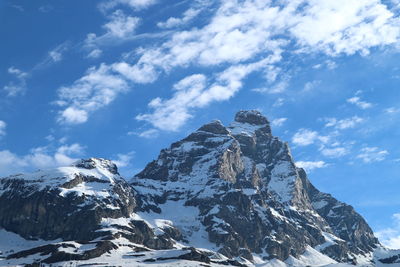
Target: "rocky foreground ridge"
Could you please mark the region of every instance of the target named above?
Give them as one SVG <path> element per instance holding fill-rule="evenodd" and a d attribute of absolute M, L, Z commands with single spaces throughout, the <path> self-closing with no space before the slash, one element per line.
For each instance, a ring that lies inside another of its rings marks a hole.
<path fill-rule="evenodd" d="M 77 265 L 118 266 L 245 266 L 400 266 L 400 251 L 390 251 L 382 247 L 365 221 L 352 207 L 315 188 L 308 179 L 304 170 L 296 167 L 287 144 L 272 135 L 269 121 L 257 111 L 239 111 L 230 126 L 225 126 L 219 121 L 214 121 L 201 127 L 192 134 L 161 151 L 157 159 L 151 162 L 128 182 L 120 176 L 114 163 L 108 160 L 95 158 L 78 161 L 71 166 L 27 174 L 14 175 L 0 179 L 0 266 L 26 265 L 31 266 L 73 266 Z"/>

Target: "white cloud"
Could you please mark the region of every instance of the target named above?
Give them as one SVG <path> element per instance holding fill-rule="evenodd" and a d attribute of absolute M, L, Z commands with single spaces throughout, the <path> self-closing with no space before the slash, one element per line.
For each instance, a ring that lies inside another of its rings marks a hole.
<path fill-rule="evenodd" d="M 24 72 L 12 66 L 13 67 L 8 68 L 8 73 L 11 74 L 15 75 L 18 79 L 21 79 L 26 78 L 27 74 L 27 73 Z"/>
<path fill-rule="evenodd" d="M 80 154 L 82 153 L 84 149 L 80 144 L 76 143 L 75 143 L 71 145 L 64 145 L 60 147 L 57 149 L 57 153 L 68 155 L 75 154 Z"/>
<path fill-rule="evenodd" d="M 51 134 L 48 135 L 44 138 L 49 142 L 51 142 L 55 140 L 55 137 Z"/>
<path fill-rule="evenodd" d="M 400 112 L 400 108 L 390 107 L 391 108 L 386 108 L 384 111 L 389 114 L 394 114 Z"/>
<path fill-rule="evenodd" d="M 321 81 L 319 80 L 315 80 L 313 81 L 307 82 L 304 86 L 303 92 L 309 92 L 313 90 L 321 84 Z"/>
<path fill-rule="evenodd" d="M 60 52 L 53 50 L 49 52 L 49 55 L 51 59 L 55 62 L 61 61 L 62 57 L 62 54 Z"/>
<path fill-rule="evenodd" d="M 140 18 L 132 16 L 127 15 L 121 10 L 115 10 L 109 17 L 109 21 L 102 26 L 105 31 L 105 33 L 99 36 L 94 33 L 89 33 L 85 41 L 85 46 L 89 48 L 93 48 L 90 55 L 93 57 L 99 56 L 99 51 L 102 51 L 97 48 L 97 45 L 114 42 L 126 40 L 132 38 L 135 34 L 137 28 L 140 22 Z"/>
<path fill-rule="evenodd" d="M 279 118 L 272 120 L 271 125 L 277 127 L 279 127 L 283 125 L 287 120 L 287 118 Z"/>
<path fill-rule="evenodd" d="M 326 60 L 325 63 L 328 69 L 331 70 L 336 69 L 337 67 L 337 63 L 331 60 Z"/>
<path fill-rule="evenodd" d="M 54 9 L 53 6 L 49 5 L 42 5 L 44 6 L 40 6 L 38 9 L 39 11 L 43 13 L 47 13 L 53 10 Z"/>
<path fill-rule="evenodd" d="M 80 124 L 86 122 L 88 118 L 88 114 L 87 111 L 80 109 L 78 109 L 73 107 L 69 107 L 67 108 L 61 112 L 59 119 L 59 122 L 64 122 L 68 124 Z"/>
<path fill-rule="evenodd" d="M 258 5 L 248 5 L 248 3 L 237 3 L 234 1 L 225 1 L 217 11 L 215 16 L 209 24 L 199 29 L 195 28 L 189 31 L 179 31 L 174 33 L 170 39 L 157 48 L 151 48 L 143 50 L 139 62 L 153 65 L 161 68 L 167 70 L 177 66 L 187 66 L 192 63 L 199 64 L 203 66 L 218 65 L 222 63 L 237 63 L 252 59 L 259 53 L 266 55 L 276 51 L 287 42 L 280 40 L 271 40 L 271 35 L 273 19 L 277 16 L 274 8 L 269 8 L 267 4 L 262 4 L 264 9 L 260 9 Z"/>
<path fill-rule="evenodd" d="M 377 147 L 364 147 L 366 148 L 362 148 L 360 152 L 356 157 L 364 161 L 363 162 L 367 163 L 383 161 L 389 153 L 387 150 L 382 150 Z"/>
<path fill-rule="evenodd" d="M 301 146 L 305 146 L 310 145 L 318 141 L 325 143 L 328 141 L 329 137 L 325 136 L 319 136 L 318 132 L 302 128 L 303 129 L 300 129 L 294 134 L 292 138 L 292 142 L 296 145 Z"/>
<path fill-rule="evenodd" d="M 299 167 L 305 169 L 307 171 L 311 171 L 318 168 L 323 168 L 328 166 L 329 165 L 325 163 L 327 162 L 321 161 L 297 161 L 296 163 L 297 167 Z"/>
<path fill-rule="evenodd" d="M 364 119 L 357 116 L 353 116 L 353 117 L 340 120 L 338 120 L 335 118 L 328 118 L 326 119 L 327 123 L 326 122 L 325 127 L 334 127 L 335 129 L 342 130 L 350 128 L 354 128 L 356 125 L 361 123 L 364 122 Z"/>
<path fill-rule="evenodd" d="M 323 67 L 324 66 L 325 66 L 330 70 L 336 69 L 337 67 L 337 63 L 334 61 L 329 59 L 327 60 L 326 60 L 322 63 L 317 64 L 312 67 L 315 69 L 319 69 Z"/>
<path fill-rule="evenodd" d="M 240 1 L 230 0 L 222 3 L 209 23 L 201 28 L 197 28 L 187 31 L 178 31 L 172 34 L 171 38 L 159 46 L 141 50 L 141 55 L 137 64 L 147 67 L 153 74 L 159 68 L 168 72 L 173 68 L 178 66 L 186 68 L 192 64 L 203 66 L 213 66 L 225 63 L 234 64 L 250 61 L 258 55 L 265 56 L 276 50 L 280 56 L 289 40 L 294 37 L 300 47 L 320 50 L 330 55 L 335 55 L 340 53 L 351 54 L 358 52 L 365 53 L 372 46 L 388 44 L 397 40 L 398 32 L 397 22 L 391 18 L 392 14 L 384 6 L 373 0 L 362 2 L 354 0 L 345 3 L 341 1 L 296 1 L 288 2 L 281 8 L 274 7 L 267 1 Z M 255 90 L 275 93 L 279 93 L 285 90 L 288 82 L 283 81 L 272 88 L 263 88 Z M 188 119 L 189 115 L 186 108 L 184 112 L 179 112 L 179 125 Z M 138 116 L 139 120 L 150 117 Z M 332 23 L 332 19 L 338 23 Z M 328 64 L 334 68 L 334 64 Z"/>
<path fill-rule="evenodd" d="M 386 7 L 377 0 L 328 0 L 324 1 L 312 0 L 285 1 L 278 7 L 269 1 L 251 0 L 225 0 L 213 10 L 214 14 L 206 25 L 188 30 L 170 32 L 154 46 L 143 47 L 135 50 L 135 62 L 118 62 L 109 65 L 110 69 L 125 79 L 140 83 L 154 82 L 162 72 L 169 74 L 176 67 L 187 69 L 192 66 L 201 67 L 215 67 L 215 72 L 228 71 L 236 66 L 249 66 L 275 55 L 275 63 L 282 60 L 281 53 L 311 53 L 322 52 L 330 56 L 359 53 L 365 54 L 373 47 L 388 45 L 397 42 L 400 32 L 398 19 Z M 117 10 L 106 28 L 106 32 L 103 36 L 89 35 L 87 41 L 91 50 L 96 49 L 96 42 L 108 36 L 128 38 L 134 34 L 137 22 L 134 17 L 128 16 Z M 210 88 L 203 90 L 202 98 L 205 103 L 226 100 L 233 96 L 242 85 L 244 78 L 231 78 L 232 83 L 227 81 L 220 82 L 217 76 L 214 83 L 210 77 Z M 153 114 L 141 115 L 137 118 L 152 122 L 159 121 L 153 125 L 162 129 L 175 129 L 184 123 L 191 115 L 191 109 L 205 106 L 206 104 L 183 104 L 178 106 L 181 110 L 175 112 L 177 120 L 174 127 L 161 126 L 158 115 L 168 109 L 169 100 L 160 100 L 160 106 L 156 108 Z M 104 10 L 123 4 L 128 5 L 136 10 L 148 7 L 157 2 L 150 0 L 113 0 L 101 3 Z M 280 69 L 271 63 L 263 66 L 263 75 L 268 82 L 274 81 Z M 182 15 L 182 21 L 171 19 L 170 24 L 161 24 L 165 26 L 171 26 L 175 23 L 182 23 L 185 17 L 191 18 L 197 12 L 191 11 Z M 271 90 L 276 93 L 284 91 L 287 85 L 283 82 Z M 176 92 L 172 92 L 171 101 L 178 97 Z M 295 44 L 294 52 L 289 44 Z M 260 68 L 253 68 L 252 72 L 260 70 Z M 114 19 L 117 23 L 112 23 Z"/>
<path fill-rule="evenodd" d="M 392 7 L 395 11 L 396 10 L 400 9 L 400 0 L 390 0 L 390 2 L 392 3 Z"/>
<path fill-rule="evenodd" d="M 63 58 L 64 53 L 68 50 L 69 46 L 69 42 L 65 42 L 59 45 L 55 48 L 49 52 L 49 60 L 53 61 L 54 62 L 58 62 L 62 60 Z M 42 64 L 48 64 L 48 61 L 47 63 L 43 62 Z"/>
<path fill-rule="evenodd" d="M 87 56 L 89 58 L 99 58 L 102 54 L 102 50 L 97 48 L 96 48 L 91 51 L 90 52 Z"/>
<path fill-rule="evenodd" d="M 276 36 L 287 39 L 280 43 L 281 47 L 294 37 L 299 46 L 312 50 L 319 49 L 328 54 L 366 52 L 370 47 L 375 46 L 395 43 L 399 35 L 398 22 L 392 18 L 393 14 L 383 5 L 374 0 L 364 1 L 353 0 L 329 1 L 310 0 L 306 1 L 291 1 L 281 8 L 272 5 L 267 1 L 240 1 L 231 0 L 223 2 L 209 24 L 200 29 L 175 33 L 170 40 L 162 45 L 160 50 L 149 51 L 149 53 L 162 52 L 164 64 L 185 64 L 190 61 L 195 61 L 205 65 L 213 65 L 225 62 L 238 62 L 250 59 L 257 54 L 271 51 L 271 43 L 277 40 Z"/>
<path fill-rule="evenodd" d="M 368 102 L 364 101 L 362 101 L 360 97 L 356 96 L 355 96 L 353 97 L 352 97 L 348 99 L 347 98 L 347 102 L 353 104 L 362 109 L 367 109 L 372 107 L 372 104 Z"/>
<path fill-rule="evenodd" d="M 383 245 L 389 248 L 394 249 L 400 249 L 400 213 L 396 213 L 392 215 L 393 222 L 393 226 L 385 229 L 380 230 L 374 233 Z"/>
<path fill-rule="evenodd" d="M 388 9 L 384 4 L 377 0 L 368 0 L 364 1 L 352 0 L 333 0 L 329 1 L 310 0 L 295 2 L 304 5 L 300 12 L 296 12 L 295 16 L 288 19 L 293 23 L 289 30 L 297 39 L 300 44 L 306 47 L 320 50 L 328 54 L 336 55 L 340 53 L 351 54 L 358 52 L 368 54 L 370 47 L 392 44 L 396 43 L 399 37 L 399 22 Z"/>
<path fill-rule="evenodd" d="M 74 157 L 76 156 L 82 155 L 84 152 L 84 148 L 76 143 L 71 145 L 64 145 L 55 149 L 51 149 L 48 147 L 40 147 L 32 149 L 27 155 L 20 156 L 7 150 L 0 150 L 0 176 L 10 175 L 15 173 L 20 172 L 32 171 L 39 168 L 40 169 L 54 168 L 54 167 L 70 165 L 70 164 L 78 159 Z"/>
<path fill-rule="evenodd" d="M 100 4 L 99 7 L 101 10 L 105 11 L 119 5 L 126 5 L 130 7 L 135 10 L 139 10 L 147 8 L 156 3 L 157 3 L 157 0 L 107 0 Z"/>
<path fill-rule="evenodd" d="M 70 46 L 70 42 L 69 41 L 65 41 L 54 48 L 48 52 L 45 58 L 34 66 L 31 71 L 32 72 L 51 66 L 51 65 L 61 61 L 64 59 L 65 53 L 69 50 Z"/>
<path fill-rule="evenodd" d="M 292 138 L 292 142 L 297 145 L 302 146 L 306 146 L 314 143 L 314 141 L 318 138 L 318 134 L 316 131 L 312 131 L 305 129 L 301 129 L 297 132 L 296 132 Z"/>
<path fill-rule="evenodd" d="M 138 17 L 134 17 L 125 15 L 122 10 L 117 10 L 112 14 L 111 19 L 108 23 L 104 24 L 103 27 L 109 35 L 114 36 L 120 38 L 124 38 L 129 35 L 133 34 L 137 27 L 140 20 Z"/>
<path fill-rule="evenodd" d="M 112 160 L 117 166 L 118 168 L 122 168 L 130 166 L 135 152 L 131 151 L 133 152 L 131 152 L 124 154 L 117 154 L 117 156 L 116 158 Z"/>
<path fill-rule="evenodd" d="M 85 75 L 70 86 L 58 88 L 58 99 L 55 103 L 64 109 L 58 113 L 58 123 L 73 124 L 78 124 L 86 122 L 90 113 L 95 111 L 108 105 L 120 94 L 128 90 L 128 85 L 124 78 L 114 72 L 109 66 L 103 64 L 98 68 L 90 68 Z"/>
<path fill-rule="evenodd" d="M 11 66 L 12 67 L 8 68 L 8 73 L 13 76 L 15 77 L 16 81 L 12 81 L 3 87 L 3 90 L 6 91 L 6 92 L 9 97 L 13 97 L 24 93 L 26 89 L 26 78 L 28 77 L 28 73 L 24 72 L 19 69 L 15 67 Z"/>
<path fill-rule="evenodd" d="M 283 98 L 279 98 L 274 102 L 273 107 L 280 107 L 285 103 L 285 99 Z"/>
<path fill-rule="evenodd" d="M 139 131 L 131 131 L 126 134 L 129 135 L 135 135 L 140 137 L 149 139 L 158 137 L 159 133 L 159 130 L 155 129 L 147 129 L 149 130 Z"/>
<path fill-rule="evenodd" d="M 138 136 L 145 138 L 154 138 L 158 136 L 159 131 L 155 129 L 150 129 L 145 131 L 144 131 L 138 134 Z"/>
<path fill-rule="evenodd" d="M 141 64 L 140 63 L 133 65 L 131 65 L 125 62 L 117 62 L 119 63 L 115 63 L 110 67 L 114 70 L 119 73 L 126 79 L 132 81 L 136 83 L 144 84 L 145 83 L 150 83 L 156 80 L 158 74 L 153 66 L 145 63 Z"/>
<path fill-rule="evenodd" d="M 157 23 L 157 26 L 161 28 L 172 28 L 184 25 L 191 21 L 194 18 L 201 12 L 201 9 L 190 8 L 184 12 L 182 17 L 180 18 L 172 17 L 168 18 L 165 22 L 161 22 Z"/>
<path fill-rule="evenodd" d="M 347 148 L 343 147 L 334 147 L 332 148 L 322 147 L 320 150 L 322 154 L 323 155 L 327 157 L 334 158 L 342 157 L 343 156 L 348 154 L 349 152 L 349 150 Z"/>
<path fill-rule="evenodd" d="M 7 150 L 0 150 L 0 176 L 5 176 L 16 172 L 20 172 L 26 167 L 27 163 L 16 155 Z"/>
<path fill-rule="evenodd" d="M 252 89 L 252 91 L 260 93 L 277 94 L 283 93 L 288 87 L 289 85 L 289 81 L 287 80 L 283 80 L 278 82 L 277 83 L 270 87 L 265 87 Z"/>
<path fill-rule="evenodd" d="M 174 85 L 175 93 L 171 99 L 167 100 L 162 100 L 158 98 L 153 99 L 149 104 L 149 107 L 156 110 L 150 114 L 142 114 L 135 117 L 139 120 L 144 120 L 150 122 L 154 126 L 160 129 L 174 131 L 178 129 L 184 122 L 191 117 L 188 109 L 200 104 L 196 102 L 205 94 L 206 80 L 206 76 L 199 74 L 194 74 L 183 79 Z"/>
<path fill-rule="evenodd" d="M 207 79 L 205 75 L 199 74 L 191 75 L 183 79 L 174 85 L 174 94 L 169 100 L 163 100 L 159 98 L 155 98 L 149 103 L 149 107 L 155 110 L 153 113 L 145 114 L 141 114 L 136 117 L 139 120 L 143 120 L 149 122 L 155 127 L 163 130 L 174 131 L 178 130 L 188 119 L 192 117 L 191 113 L 193 109 L 203 107 L 213 102 L 217 102 L 226 100 L 232 97 L 242 86 L 242 81 L 246 76 L 255 71 L 261 69 L 265 66 L 276 60 L 275 55 L 257 62 L 249 64 L 240 64 L 232 66 L 222 72 L 217 74 L 215 82 L 207 86 Z"/>
<path fill-rule="evenodd" d="M 6 135 L 6 125 L 7 125 L 4 121 L 0 120 L 0 138 Z"/>
<path fill-rule="evenodd" d="M 66 144 L 66 143 L 68 139 L 68 138 L 64 136 L 64 137 L 61 138 L 57 141 L 61 144 Z"/>

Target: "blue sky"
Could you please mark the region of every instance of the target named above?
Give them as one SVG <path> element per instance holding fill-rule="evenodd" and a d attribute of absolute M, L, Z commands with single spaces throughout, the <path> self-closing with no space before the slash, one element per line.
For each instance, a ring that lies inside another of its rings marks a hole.
<path fill-rule="evenodd" d="M 313 183 L 320 189 L 354 206 L 367 220 L 384 243 L 392 247 L 400 247 L 400 148 L 399 144 L 400 130 L 400 52 L 400 5 L 398 0 L 312 0 L 270 1 L 247 0 L 205 1 L 118 0 L 96 1 L 56 1 L 2 0 L 0 6 L 0 175 L 70 164 L 76 158 L 96 156 L 116 160 L 126 178 L 132 176 L 157 155 L 160 150 L 213 119 L 220 119 L 225 125 L 232 121 L 234 114 L 241 109 L 259 109 L 269 118 L 275 135 L 290 143 L 293 155 L 299 166 L 306 168 Z"/>

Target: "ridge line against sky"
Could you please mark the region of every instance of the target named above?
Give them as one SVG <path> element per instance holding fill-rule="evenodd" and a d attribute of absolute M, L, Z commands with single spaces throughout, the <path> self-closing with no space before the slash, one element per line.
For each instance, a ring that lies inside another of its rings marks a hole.
<path fill-rule="evenodd" d="M 399 203 L 400 199 L 390 197 L 391 189 L 384 186 L 374 175 L 384 175 L 388 187 L 399 185 L 395 174 L 400 170 L 399 132 L 396 127 L 400 121 L 400 111 L 398 87 L 399 80 L 398 53 L 400 36 L 399 1 L 357 0 L 312 0 L 278 1 L 245 0 L 211 1 L 182 1 L 171 4 L 155 0 L 112 0 L 95 3 L 81 3 L 79 11 L 74 9 L 76 2 L 56 4 L 48 1 L 33 4 L 23 0 L 2 2 L 0 9 L 4 22 L 0 29 L 5 39 L 0 72 L 0 175 L 66 165 L 80 157 L 99 155 L 114 159 L 125 174 L 131 176 L 156 155 L 159 150 L 210 120 L 218 118 L 228 123 L 238 109 L 260 109 L 270 120 L 275 134 L 290 142 L 297 164 L 307 169 L 311 177 L 323 177 L 313 182 L 353 203 L 360 203 L 359 208 L 375 206 L 362 194 L 358 200 L 343 188 L 355 188 L 357 181 L 369 193 L 379 183 L 386 204 L 385 218 L 393 218 L 394 226 L 380 220 L 372 223 L 391 230 L 392 236 L 384 236 L 385 240 L 395 240 L 400 234 L 396 215 L 400 211 L 390 203 Z M 340 186 L 329 180 L 337 168 L 343 168 L 338 172 L 344 185 Z M 365 175 L 367 182 L 342 177 Z M 400 241 L 389 241 L 400 246 Z"/>

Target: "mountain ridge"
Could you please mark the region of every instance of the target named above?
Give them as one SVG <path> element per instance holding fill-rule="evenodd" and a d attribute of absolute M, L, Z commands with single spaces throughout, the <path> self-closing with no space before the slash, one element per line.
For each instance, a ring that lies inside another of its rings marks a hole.
<path fill-rule="evenodd" d="M 337 200 L 330 195 L 317 190 L 308 179 L 305 171 L 295 165 L 288 144 L 273 136 L 268 119 L 256 110 L 237 112 L 234 122 L 227 126 L 216 120 L 202 126 L 191 134 L 161 151 L 157 159 L 151 162 L 128 182 L 119 175 L 116 165 L 109 160 L 93 158 L 78 161 L 69 167 L 61 167 L 53 171 L 11 176 L 0 179 L 0 229 L 19 235 L 26 239 L 38 239 L 50 241 L 45 245 L 10 253 L 3 252 L 5 264 L 36 264 L 40 262 L 61 264 L 68 261 L 99 263 L 111 257 L 116 264 L 123 262 L 129 267 L 154 261 L 162 265 L 174 260 L 174 264 L 189 264 L 202 262 L 211 266 L 226 265 L 241 266 L 318 266 L 343 263 L 364 266 L 380 266 L 384 262 L 396 264 L 398 252 L 385 250 L 376 238 L 365 220 L 350 206 Z"/>

